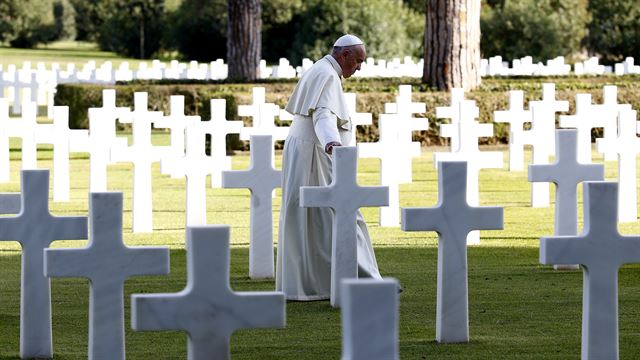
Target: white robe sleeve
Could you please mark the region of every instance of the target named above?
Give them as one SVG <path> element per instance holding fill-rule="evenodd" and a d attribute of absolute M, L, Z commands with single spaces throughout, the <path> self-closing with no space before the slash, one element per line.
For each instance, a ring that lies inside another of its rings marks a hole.
<path fill-rule="evenodd" d="M 323 108 L 318 108 L 313 112 L 312 116 L 314 124 L 314 129 L 319 141 L 324 149 L 329 142 L 336 142 L 341 143 L 341 139 L 337 127 L 337 116 L 328 109 L 321 107 Z"/>

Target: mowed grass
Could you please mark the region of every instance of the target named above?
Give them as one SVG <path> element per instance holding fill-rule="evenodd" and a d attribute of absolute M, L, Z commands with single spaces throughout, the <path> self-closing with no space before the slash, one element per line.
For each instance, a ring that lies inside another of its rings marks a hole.
<path fill-rule="evenodd" d="M 505 210 L 505 228 L 501 231 L 481 231 L 482 244 L 468 247 L 468 270 L 470 344 L 436 344 L 435 339 L 435 315 L 437 252 L 437 235 L 433 232 L 404 232 L 397 228 L 382 228 L 377 225 L 378 209 L 364 208 L 382 275 L 397 278 L 405 289 L 400 298 L 400 354 L 402 359 L 579 359 L 580 353 L 582 286 L 582 273 L 578 271 L 558 272 L 539 264 L 538 237 L 553 234 L 553 208 L 533 208 L 529 207 L 530 189 L 525 172 L 507 172 L 506 147 L 498 147 L 505 155 L 505 169 L 482 170 L 480 177 L 481 205 L 502 206 Z M 171 247 L 171 272 L 169 276 L 135 277 L 126 282 L 125 291 L 126 350 L 128 359 L 186 359 L 187 337 L 184 332 L 135 332 L 130 329 L 130 295 L 136 293 L 168 293 L 182 290 L 186 282 L 186 267 L 184 246 L 185 190 L 183 179 L 173 179 L 160 174 L 158 163 L 153 166 L 154 233 L 134 235 L 131 231 L 132 166 L 128 163 L 109 166 L 108 175 L 109 190 L 124 192 L 124 239 L 128 246 L 165 245 Z M 233 359 L 339 359 L 341 351 L 340 311 L 330 307 L 328 301 L 287 303 L 287 325 L 285 329 L 257 329 L 236 331 L 230 340 Z M 231 286 L 236 291 L 269 291 L 274 289 L 274 280 L 252 280 L 248 277 L 249 191 L 240 189 L 209 189 L 207 193 L 208 223 L 231 225 Z M 89 284 L 86 279 L 56 279 L 52 280 L 52 302 L 54 349 L 55 359 L 86 359 L 87 353 Z M 0 359 L 17 359 L 19 348 L 20 249 L 16 242 L 0 242 Z M 640 348 L 640 266 L 627 264 L 619 272 L 619 297 L 620 355 L 622 359 L 635 359 Z M 400 186 L 401 206 L 433 206 L 437 199 L 437 173 L 433 166 L 432 153 L 445 149 L 425 148 L 421 157 L 413 160 L 414 182 Z M 71 160 L 72 181 L 71 202 L 62 203 L 49 202 L 54 215 L 87 215 L 89 162 L 87 154 L 74 154 Z M 11 182 L 0 185 L 0 192 L 19 192 L 20 144 L 15 140 L 11 145 Z M 363 185 L 378 185 L 379 165 L 376 159 L 359 159 L 359 182 Z M 51 169 L 52 164 L 52 148 L 42 146 L 39 151 L 39 167 Z M 249 165 L 248 153 L 237 153 L 233 158 L 233 168 L 242 169 Z M 620 232 L 627 234 L 640 234 L 640 223 L 620 224 Z M 273 201 L 274 234 L 278 234 L 279 189 Z M 56 241 L 52 247 L 83 247 L 87 241 Z M 153 144 L 165 146 L 169 141 L 167 133 L 154 133 Z M 606 163 L 607 179 L 615 179 L 617 172 L 616 163 Z M 602 157 L 594 152 L 595 161 L 602 162 Z M 280 152 L 275 161 L 280 168 Z M 487 152 L 497 148 L 482 148 Z"/>
<path fill-rule="evenodd" d="M 100 51 L 96 44 L 83 42 L 71 41 L 62 41 L 40 46 L 34 49 L 24 49 L 5 47 L 0 47 L 0 64 L 6 69 L 9 64 L 13 64 L 20 68 L 25 61 L 31 62 L 31 67 L 35 69 L 37 62 L 45 63 L 49 69 L 52 63 L 57 63 L 61 65 L 61 69 L 66 69 L 66 64 L 71 63 L 76 64 L 76 69 L 81 70 L 81 66 L 90 61 L 95 61 L 98 67 L 103 63 L 107 61 L 111 61 L 115 69 L 124 61 L 129 61 L 130 68 L 136 69 L 140 60 L 136 59 L 130 59 L 124 58 L 112 52 Z"/>

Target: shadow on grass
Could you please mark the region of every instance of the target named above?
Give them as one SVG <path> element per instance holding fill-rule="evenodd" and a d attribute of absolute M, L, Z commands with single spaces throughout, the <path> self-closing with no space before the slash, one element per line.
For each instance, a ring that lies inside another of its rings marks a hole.
<path fill-rule="evenodd" d="M 397 278 L 405 289 L 400 298 L 400 347 L 402 359 L 493 359 L 497 358 L 540 359 L 578 359 L 580 352 L 581 306 L 582 298 L 582 275 L 580 271 L 559 272 L 538 264 L 538 249 L 528 248 L 475 246 L 468 249 L 469 314 L 471 342 L 467 344 L 439 344 L 435 342 L 435 316 L 437 247 L 386 247 L 375 250 L 382 275 Z M 287 303 L 287 327 L 283 329 L 240 330 L 232 338 L 232 359 L 339 359 L 341 351 L 340 310 L 331 308 L 328 301 Z M 186 359 L 186 334 L 179 332 L 133 332 L 130 328 L 130 294 L 137 293 L 178 292 L 185 287 L 185 251 L 175 249 L 171 254 L 171 272 L 170 276 L 136 277 L 126 282 L 125 290 L 125 320 L 127 357 L 131 359 Z M 53 279 L 52 284 L 54 351 L 57 359 L 87 359 L 88 282 L 82 279 Z M 0 268 L 4 274 L 0 285 L 0 359 L 17 359 L 19 344 L 19 281 L 20 257 L 14 254 L 0 255 Z M 640 337 L 637 330 L 640 319 L 640 265 L 624 266 L 620 272 L 620 358 L 634 358 L 640 345 Z M 231 285 L 235 291 L 271 291 L 274 287 L 274 280 L 252 280 L 248 278 L 248 248 L 233 248 L 232 253 Z"/>

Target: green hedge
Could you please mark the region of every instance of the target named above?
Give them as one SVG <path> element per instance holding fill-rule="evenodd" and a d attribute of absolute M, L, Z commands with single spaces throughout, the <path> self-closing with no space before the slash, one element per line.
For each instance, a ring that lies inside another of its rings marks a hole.
<path fill-rule="evenodd" d="M 227 119 L 237 119 L 237 105 L 252 103 L 251 90 L 254 86 L 266 87 L 266 101 L 284 107 L 295 85 L 295 80 L 278 80 L 247 84 L 194 81 L 184 84 L 166 81 L 160 82 L 137 82 L 132 84 L 108 86 L 117 90 L 117 105 L 132 107 L 133 93 L 139 91 L 149 92 L 149 109 L 169 113 L 169 95 L 185 95 L 185 112 L 190 115 L 200 115 L 204 119 L 209 119 L 209 98 L 223 98 L 227 100 Z M 480 122 L 492 122 L 492 115 L 495 110 L 505 110 L 508 106 L 508 90 L 523 90 L 525 94 L 525 102 L 541 98 L 542 82 L 556 82 L 556 99 L 570 101 L 570 113 L 574 113 L 575 95 L 579 93 L 591 93 L 595 104 L 602 102 L 602 86 L 607 85 L 618 85 L 618 103 L 629 103 L 635 109 L 640 109 L 640 76 L 600 76 L 596 77 L 562 77 L 490 78 L 484 79 L 481 88 L 466 94 L 466 98 L 475 100 L 480 109 Z M 343 81 L 344 91 L 357 93 L 357 111 L 373 113 L 374 126 L 362 126 L 358 128 L 358 140 L 369 142 L 378 140 L 377 120 L 378 114 L 383 113 L 385 103 L 394 102 L 399 83 L 413 85 L 413 102 L 424 102 L 427 106 L 427 112 L 421 115 L 431 120 L 429 130 L 414 133 L 414 140 L 419 141 L 424 145 L 442 145 L 447 143 L 447 139 L 439 137 L 439 125 L 450 120 L 435 118 L 435 107 L 448 105 L 450 101 L 448 92 L 435 91 L 420 83 L 418 79 L 405 78 L 399 79 L 365 79 L 357 78 Z M 70 126 L 76 128 L 87 128 L 87 108 L 101 106 L 101 92 L 104 86 L 60 84 L 55 99 L 56 105 L 68 105 L 70 109 Z M 501 123 L 495 123 L 493 138 L 482 138 L 480 144 L 491 144 L 506 143 L 508 139 L 508 125 Z M 245 149 L 247 145 L 237 140 L 237 135 L 230 145 L 230 149 Z M 249 126 L 251 120 L 244 117 L 245 125 Z M 600 136 L 599 132 L 595 131 L 593 136 Z"/>

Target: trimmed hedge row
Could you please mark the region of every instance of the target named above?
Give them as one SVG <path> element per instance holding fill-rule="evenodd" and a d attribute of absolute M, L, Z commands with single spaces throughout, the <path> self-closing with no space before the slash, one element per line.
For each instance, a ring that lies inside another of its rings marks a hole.
<path fill-rule="evenodd" d="M 166 81 L 158 82 L 141 82 L 106 87 L 94 85 L 60 84 L 55 99 L 55 105 L 66 105 L 70 107 L 70 126 L 74 128 L 87 128 L 87 108 L 102 106 L 101 91 L 105 88 L 115 88 L 117 93 L 117 106 L 133 107 L 133 93 L 141 90 L 149 93 L 149 109 L 169 113 L 169 96 L 174 95 L 185 95 L 185 113 L 189 115 L 199 115 L 204 119 L 210 119 L 209 99 L 216 98 L 227 99 L 227 119 L 237 119 L 237 105 L 252 103 L 251 89 L 255 86 L 266 87 L 266 101 L 284 107 L 295 85 L 295 80 L 277 80 L 246 84 L 215 82 L 192 81 L 187 84 Z M 474 100 L 480 109 L 480 122 L 492 122 L 493 111 L 508 109 L 508 90 L 521 90 L 525 91 L 525 102 L 541 98 L 542 82 L 556 82 L 556 99 L 570 101 L 570 114 L 575 112 L 575 95 L 579 93 L 590 93 L 594 103 L 602 103 L 602 86 L 607 85 L 618 85 L 618 102 L 631 104 L 634 109 L 640 109 L 640 76 L 598 76 L 594 77 L 572 77 L 486 78 L 480 88 L 466 94 L 466 98 Z M 448 140 L 439 136 L 439 125 L 450 120 L 435 118 L 435 107 L 448 105 L 451 99 L 448 92 L 434 91 L 413 78 L 391 79 L 366 79 L 356 78 L 343 81 L 344 91 L 357 93 L 357 111 L 373 113 L 374 126 L 363 126 L 358 128 L 358 140 L 367 142 L 378 141 L 377 114 L 384 113 L 384 103 L 394 102 L 399 84 L 410 84 L 413 89 L 413 101 L 426 103 L 428 112 L 415 116 L 423 116 L 430 120 L 429 130 L 414 133 L 414 140 L 419 141 L 424 145 L 444 145 Z M 508 139 L 508 124 L 494 123 L 494 137 L 481 139 L 481 144 L 507 143 Z M 231 138 L 229 149 L 245 149 L 246 145 L 235 137 Z M 250 125 L 250 118 L 244 118 L 245 125 Z M 601 136 L 599 130 L 595 130 L 593 136 Z"/>

